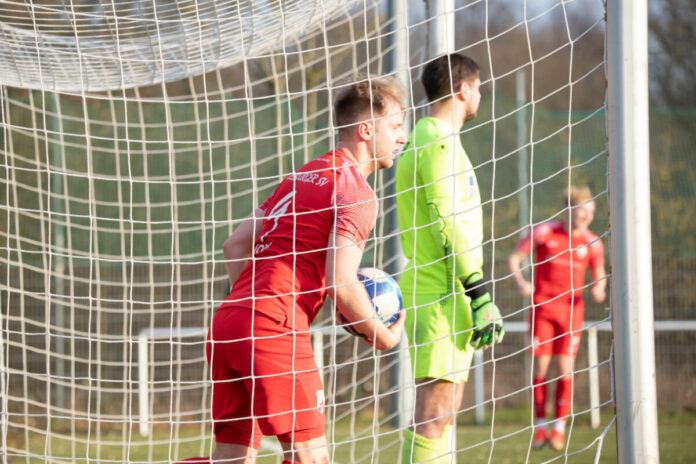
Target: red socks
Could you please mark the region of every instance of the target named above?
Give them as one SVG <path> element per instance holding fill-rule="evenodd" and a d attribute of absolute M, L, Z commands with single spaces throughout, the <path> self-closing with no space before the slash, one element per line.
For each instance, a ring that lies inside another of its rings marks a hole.
<path fill-rule="evenodd" d="M 545 412 L 545 407 L 547 392 L 547 388 L 546 379 L 539 377 L 535 377 L 533 380 L 533 392 L 534 406 L 536 419 L 544 419 L 546 415 Z"/>
<path fill-rule="evenodd" d="M 556 407 L 556 419 L 566 418 L 570 411 L 570 405 L 572 400 L 573 390 L 573 380 L 571 374 L 561 378 L 556 381 L 555 397 Z M 537 419 L 545 419 L 545 405 L 547 393 L 547 386 L 544 378 L 533 378 L 533 391 L 535 415 Z"/>
<path fill-rule="evenodd" d="M 556 385 L 556 418 L 564 418 L 569 415 L 573 391 L 573 380 L 572 375 L 567 375 L 557 380 Z"/>

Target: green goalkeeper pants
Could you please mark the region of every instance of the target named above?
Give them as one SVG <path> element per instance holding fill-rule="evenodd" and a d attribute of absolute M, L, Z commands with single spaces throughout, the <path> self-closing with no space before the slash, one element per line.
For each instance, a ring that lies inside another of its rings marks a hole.
<path fill-rule="evenodd" d="M 441 379 L 456 383 L 467 380 L 475 349 L 469 345 L 472 334 L 472 318 L 468 298 L 462 294 L 435 295 L 415 294 L 407 292 L 411 294 L 404 294 L 404 305 L 408 310 L 405 325 L 408 338 L 414 379 L 431 378 Z"/>

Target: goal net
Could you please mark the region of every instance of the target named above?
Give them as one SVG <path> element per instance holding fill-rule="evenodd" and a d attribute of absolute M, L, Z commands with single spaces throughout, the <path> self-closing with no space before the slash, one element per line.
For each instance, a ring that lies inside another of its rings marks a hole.
<path fill-rule="evenodd" d="M 357 79 L 394 75 L 406 86 L 409 129 L 428 111 L 419 75 L 433 54 L 437 35 L 452 35 L 455 51 L 472 57 L 481 65 L 482 101 L 477 118 L 465 125 L 460 135 L 478 178 L 484 217 L 484 273 L 508 328 L 504 342 L 476 356 L 451 449 L 451 458 L 469 462 L 537 461 L 579 455 L 583 461 L 599 456 L 613 420 L 609 311 L 587 299 L 581 349 L 573 369 L 574 391 L 563 450 L 533 453 L 532 368 L 528 330 L 530 303 L 518 295 L 506 261 L 519 239 L 539 224 L 564 218 L 563 190 L 574 184 L 590 186 L 597 209 L 591 229 L 608 248 L 604 6 L 600 0 L 521 2 L 498 0 L 455 2 L 453 10 L 435 14 L 434 2 L 334 1 L 235 2 L 126 0 L 106 2 L 38 0 L 30 2 L 0 2 L 0 296 L 1 455 L 4 462 L 168 462 L 211 453 L 211 380 L 205 356 L 205 337 L 214 312 L 230 291 L 221 246 L 230 233 L 288 174 L 335 146 L 331 102 L 339 86 Z M 326 396 L 327 434 L 332 462 L 400 462 L 404 428 L 413 420 L 413 382 L 405 341 L 397 351 L 378 352 L 340 328 L 328 303 L 313 323 L 312 336 Z M 395 215 L 393 171 L 385 171 L 368 178 L 380 201 L 380 216 L 365 251 L 363 265 L 386 270 L 398 280 L 402 266 Z M 258 462 L 282 462 L 282 453 L 274 438 L 265 438 Z M 528 280 L 534 277 L 533 256 L 522 268 Z M 557 372 L 548 375 L 550 399 Z"/>

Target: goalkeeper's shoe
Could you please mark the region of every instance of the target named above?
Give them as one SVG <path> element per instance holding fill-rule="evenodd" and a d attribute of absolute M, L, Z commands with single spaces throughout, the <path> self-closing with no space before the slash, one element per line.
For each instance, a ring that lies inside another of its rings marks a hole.
<path fill-rule="evenodd" d="M 492 301 L 490 295 L 487 291 L 486 293 L 472 300 L 471 304 L 473 324 L 473 334 L 470 343 L 475 349 L 487 348 L 493 344 L 501 342 L 504 336 L 503 322 L 498 308 Z"/>
<path fill-rule="evenodd" d="M 535 450 L 541 449 L 546 445 L 548 438 L 548 431 L 546 427 L 537 427 L 535 431 L 532 447 Z"/>

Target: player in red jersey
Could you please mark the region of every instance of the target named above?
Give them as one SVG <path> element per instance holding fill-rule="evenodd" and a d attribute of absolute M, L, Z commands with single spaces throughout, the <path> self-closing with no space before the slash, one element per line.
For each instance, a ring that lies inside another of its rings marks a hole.
<path fill-rule="evenodd" d="M 584 304 L 582 296 L 585 285 L 585 274 L 588 266 L 591 272 L 593 300 L 598 303 L 604 301 L 606 284 L 604 264 L 604 250 L 601 240 L 588 229 L 594 217 L 595 206 L 589 187 L 573 187 L 564 193 L 564 204 L 569 206 L 566 222 L 546 222 L 535 227 L 530 235 L 521 240 L 516 249 L 510 256 L 508 262 L 522 297 L 534 296 L 530 320 L 534 366 L 533 394 L 536 420 L 534 448 L 541 448 L 547 441 L 557 451 L 563 447 L 566 421 L 570 408 L 573 381 L 572 376 L 573 361 L 578 351 L 584 319 Z M 556 419 L 550 437 L 547 430 L 545 409 L 548 367 L 553 356 L 560 377 L 556 383 Z M 520 272 L 520 264 L 533 248 L 535 252 L 534 263 L 535 283 L 533 287 Z"/>
<path fill-rule="evenodd" d="M 286 463 L 299 462 L 328 463 L 328 452 L 326 447 L 323 386 L 313 356 L 309 326 L 329 293 L 342 313 L 377 349 L 386 350 L 398 345 L 405 316 L 388 328 L 377 317 L 364 287 L 358 283 L 357 272 L 366 242 L 374 225 L 377 212 L 377 199 L 366 179 L 373 171 L 392 166 L 396 153 L 406 141 L 401 129 L 404 117 L 401 86 L 394 79 L 382 78 L 353 84 L 341 91 L 334 105 L 339 134 L 336 149 L 310 162 L 283 180 L 270 197 L 244 221 L 224 243 L 223 248 L 232 289 L 230 294 L 214 315 L 206 349 L 213 380 L 212 413 L 216 446 L 212 458 L 192 458 L 188 462 L 213 462 L 233 459 L 237 462 L 252 462 L 260 445 L 262 435 L 275 435 L 283 446 Z"/>

